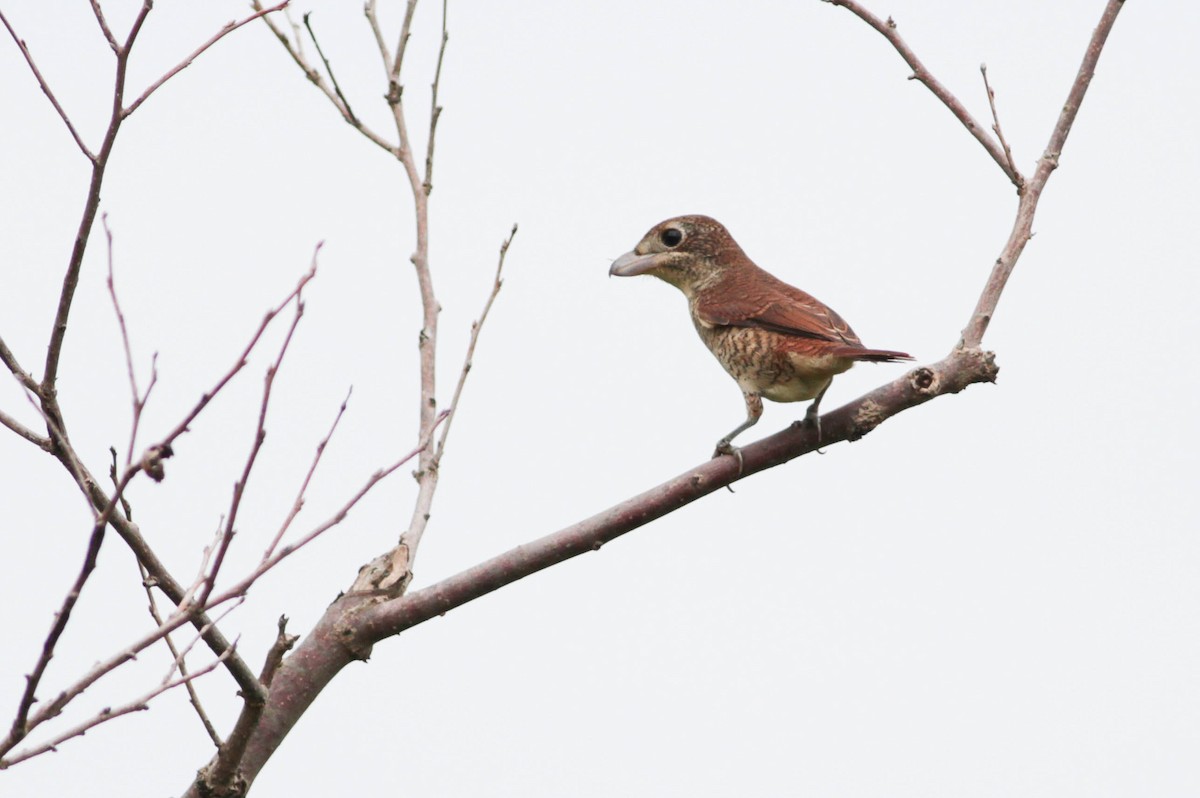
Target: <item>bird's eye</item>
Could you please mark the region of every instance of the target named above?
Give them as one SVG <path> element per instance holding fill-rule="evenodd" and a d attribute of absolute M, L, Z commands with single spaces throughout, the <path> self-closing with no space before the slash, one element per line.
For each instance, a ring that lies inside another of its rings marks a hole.
<path fill-rule="evenodd" d="M 660 233 L 660 239 L 663 244 L 668 247 L 674 247 L 681 243 L 684 237 L 682 231 L 676 228 L 669 228 Z"/>

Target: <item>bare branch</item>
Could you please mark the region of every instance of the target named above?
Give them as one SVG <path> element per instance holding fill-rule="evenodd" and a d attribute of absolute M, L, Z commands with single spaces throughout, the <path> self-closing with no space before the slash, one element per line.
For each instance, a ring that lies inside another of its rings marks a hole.
<path fill-rule="evenodd" d="M 57 735 L 49 741 L 33 748 L 18 752 L 11 757 L 3 760 L 3 766 L 8 767 L 42 754 L 57 750 L 57 746 L 70 739 L 82 735 L 96 726 L 124 715 L 149 709 L 149 702 L 172 689 L 185 684 L 189 684 L 196 679 L 213 671 L 228 657 L 234 653 L 233 648 L 198 670 L 157 686 L 140 697 L 124 705 L 114 708 L 106 708 L 91 718 Z"/>
<path fill-rule="evenodd" d="M 63 122 L 80 150 L 90 162 L 95 163 L 96 157 L 89 149 L 83 141 L 66 112 L 60 104 L 36 65 L 29 49 L 25 42 L 19 38 L 5 16 L 0 9 L 0 21 L 8 31 L 24 57 L 42 91 L 47 97 Z M 116 41 L 111 39 L 111 33 L 105 30 L 106 34 L 114 46 Z"/>
<path fill-rule="evenodd" d="M 58 642 L 64 632 L 85 585 L 94 570 L 109 520 L 125 488 L 136 473 L 132 468 L 124 475 L 104 510 L 96 517 L 80 571 L 54 617 L 54 621 L 43 643 L 42 650 L 34 667 L 26 679 L 26 688 L 22 695 L 8 736 L 0 745 L 0 755 L 10 750 L 27 735 L 31 727 L 29 720 L 30 712 L 36 699 L 36 692 L 52 657 Z"/>
<path fill-rule="evenodd" d="M 98 0 L 89 0 L 91 7 L 104 36 L 114 54 L 119 52 L 120 47 L 115 38 L 106 20 Z"/>
<path fill-rule="evenodd" d="M 1051 174 L 1057 167 L 1061 152 L 1092 78 L 1101 52 L 1118 14 L 1123 6 L 1123 0 L 1108 0 L 1051 135 L 1045 152 L 1039 160 L 1033 176 L 1022 194 L 1012 232 L 993 268 L 988 280 L 961 338 L 959 346 L 971 348 L 979 346 L 992 318 L 1008 279 L 1026 244 L 1032 236 L 1032 223 L 1041 194 Z"/>
<path fill-rule="evenodd" d="M 263 668 L 260 674 L 260 682 L 269 687 L 285 655 L 295 644 L 300 637 L 296 635 L 287 634 L 286 629 L 288 619 L 286 615 L 281 615 L 277 623 L 277 637 L 265 658 Z"/>
<path fill-rule="evenodd" d="M 308 61 L 300 47 L 298 35 L 296 43 L 268 17 L 263 16 L 263 20 L 296 64 L 301 68 L 307 79 L 323 93 L 347 122 L 373 143 L 394 156 L 398 156 L 398 149 L 355 116 L 339 95 L 325 80 L 321 75 Z M 251 7 L 257 10 L 263 9 L 260 0 L 252 0 Z"/>
<path fill-rule="evenodd" d="M 303 23 L 331 81 L 334 90 L 352 124 L 361 126 L 360 122 L 354 115 L 348 100 L 342 91 L 330 64 L 321 47 L 310 24 L 311 11 L 303 15 Z"/>
<path fill-rule="evenodd" d="M 407 46 L 410 36 L 411 26 L 418 0 L 408 0 L 394 59 L 389 74 L 390 85 L 399 86 L 399 79 Z"/>
<path fill-rule="evenodd" d="M 8 428 L 19 436 L 36 445 L 44 451 L 48 452 L 52 450 L 53 446 L 49 438 L 40 435 L 26 427 L 14 418 L 0 410 L 0 425 Z"/>
<path fill-rule="evenodd" d="M 35 395 L 40 395 L 40 385 L 30 374 L 21 367 L 15 356 L 0 337 L 0 361 L 4 364 L 23 387 Z"/>
<path fill-rule="evenodd" d="M 249 356 L 273 320 L 289 305 L 294 301 L 298 302 L 303 289 L 316 274 L 317 266 L 317 257 L 323 244 L 318 244 L 314 251 L 311 266 L 288 295 L 276 306 L 267 312 L 233 366 L 220 378 L 211 390 L 203 394 L 194 407 L 185 416 L 183 420 L 162 439 L 162 444 L 170 444 L 188 429 L 189 425 L 237 374 L 247 365 Z"/>
<path fill-rule="evenodd" d="M 220 747 L 215 763 L 203 771 L 199 777 L 207 783 L 215 795 L 224 794 L 233 787 L 239 776 L 238 771 L 247 746 L 258 724 L 265 706 L 265 701 L 252 702 L 246 701 L 226 743 Z M 277 636 L 265 659 L 259 680 L 264 684 L 269 685 L 285 654 L 294 646 L 299 636 L 286 634 L 287 616 L 280 616 Z"/>
<path fill-rule="evenodd" d="M 191 703 L 206 733 L 215 746 L 219 748 L 223 742 L 203 707 L 195 688 L 190 679 L 184 683 Z M 154 595 L 154 582 L 142 564 L 138 563 L 143 585 L 148 599 L 148 608 L 151 616 L 157 626 L 163 626 L 164 622 L 158 610 Z M 163 639 L 179 669 L 180 675 L 187 678 L 188 672 L 184 655 L 180 653 L 171 635 L 167 633 Z"/>
<path fill-rule="evenodd" d="M 438 104 L 438 95 L 441 75 L 445 52 L 448 41 L 447 22 L 447 6 L 448 0 L 443 0 L 441 40 L 434 77 L 431 87 L 430 124 L 425 165 L 425 177 L 422 185 L 427 196 L 432 190 L 432 178 L 433 160 L 437 126 L 443 109 Z"/>
<path fill-rule="evenodd" d="M 264 552 L 263 559 L 268 559 L 273 553 L 292 523 L 303 507 L 307 490 L 312 478 L 328 444 L 336 430 L 339 423 L 347 407 L 352 389 L 347 394 L 340 406 L 333 422 L 325 437 L 319 442 L 309 468 L 302 482 L 292 506 L 284 521 Z"/>
<path fill-rule="evenodd" d="M 136 17 L 124 44 L 116 49 L 116 65 L 111 115 L 99 150 L 92 159 L 92 173 L 83 211 L 64 278 L 48 345 L 43 378 L 39 393 L 44 411 L 53 428 L 57 428 L 62 435 L 61 441 L 52 430 L 50 436 L 59 446 L 65 442 L 66 426 L 58 403 L 56 385 L 59 364 L 68 326 L 68 320 L 84 257 L 98 209 L 105 171 L 123 118 L 122 107 L 129 57 L 134 43 L 152 7 L 152 0 L 143 0 L 143 4 Z"/>
<path fill-rule="evenodd" d="M 112 305 L 118 322 L 124 353 L 131 394 L 132 416 L 130 436 L 125 462 L 127 468 L 132 462 L 132 457 L 142 414 L 150 393 L 157 381 L 156 360 L 157 354 L 152 358 L 151 377 L 145 395 L 141 394 L 138 386 L 130 341 L 126 322 L 115 287 L 113 248 L 113 235 L 107 223 L 107 214 L 102 214 L 101 219 L 106 239 L 108 272 L 106 282 Z"/>
<path fill-rule="evenodd" d="M 131 104 L 120 112 L 123 117 L 128 117 L 159 88 L 173 77 L 188 67 L 204 52 L 219 41 L 237 29 L 259 18 L 284 8 L 289 4 L 291 0 L 283 0 L 283 2 L 269 8 L 256 10 L 253 14 L 239 21 L 230 21 L 208 40 L 152 84 Z"/>
<path fill-rule="evenodd" d="M 881 20 L 854 0 L 823 0 L 834 5 L 844 7 L 864 21 L 887 39 L 913 70 L 911 78 L 921 82 L 950 110 L 985 149 L 1019 190 L 1023 182 L 1021 176 L 1011 168 L 1000 147 L 951 92 L 932 75 L 898 33 L 896 24 L 890 17 L 885 21 Z"/>
<path fill-rule="evenodd" d="M 1011 150 L 1003 134 L 995 103 L 995 94 L 988 79 L 986 64 L 981 64 L 980 68 L 993 120 L 992 128 L 1000 143 L 1010 170 L 1020 178 L 1018 185 L 1018 193 L 1023 192 L 1025 181 L 1015 164 Z"/>
<path fill-rule="evenodd" d="M 473 356 L 479 335 L 495 300 L 502 286 L 502 273 L 506 255 L 519 227 L 514 224 L 509 235 L 501 244 L 493 286 L 484 306 L 479 319 L 473 323 L 462 369 L 447 411 L 447 418 L 443 426 L 434 457 L 435 462 L 440 462 L 446 441 L 453 422 L 467 377 L 473 365 Z"/>
<path fill-rule="evenodd" d="M 264 380 L 264 386 L 254 439 L 241 476 L 235 484 L 230 508 L 211 572 L 206 580 L 205 585 L 198 601 L 201 606 L 205 604 L 214 587 L 227 550 L 236 532 L 235 526 L 240 505 L 253 468 L 266 437 L 265 424 L 275 378 L 280 368 L 296 330 L 304 312 L 304 304 L 298 293 L 294 315 L 275 360 L 267 370 Z"/>
<path fill-rule="evenodd" d="M 423 440 L 421 444 L 392 464 L 371 474 L 358 491 L 354 494 L 329 518 L 308 532 L 294 543 L 284 546 L 262 560 L 257 567 L 242 579 L 222 592 L 210 598 L 208 606 L 215 606 L 244 594 L 261 576 L 329 530 L 338 525 L 347 517 L 352 509 L 378 484 L 421 453 L 431 445 L 432 435 Z M 443 412 L 436 421 L 440 423 L 446 416 Z"/>
<path fill-rule="evenodd" d="M 390 71 L 392 63 L 392 56 L 385 42 L 376 13 L 376 0 L 368 0 L 364 7 L 364 12 L 381 57 L 384 72 L 390 82 Z"/>

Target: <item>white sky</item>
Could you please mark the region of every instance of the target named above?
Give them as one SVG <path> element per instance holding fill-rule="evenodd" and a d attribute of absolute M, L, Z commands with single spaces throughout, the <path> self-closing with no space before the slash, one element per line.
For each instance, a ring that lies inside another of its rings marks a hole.
<path fill-rule="evenodd" d="M 867 438 L 759 475 L 617 541 L 379 645 L 369 665 L 350 666 L 303 719 L 255 784 L 254 795 L 557 796 L 1183 796 L 1200 791 L 1200 567 L 1196 340 L 1199 78 L 1193 51 L 1200 7 L 1190 2 L 1129 2 L 1117 25 L 985 345 L 998 353 L 1000 380 L 899 415 Z M 432 250 L 442 321 L 441 399 L 448 400 L 470 324 L 487 294 L 498 246 L 513 221 L 521 225 L 446 456 L 432 522 L 417 564 L 417 587 L 593 513 L 695 465 L 744 414 L 739 391 L 697 340 L 679 295 L 656 280 L 609 280 L 607 265 L 664 217 L 698 211 L 722 220 L 757 263 L 833 305 L 869 344 L 939 360 L 954 343 L 1012 223 L 1013 189 L 979 146 L 909 73 L 887 43 L 846 11 L 821 3 L 543 2 L 452 4 L 432 205 Z M 286 512 L 312 450 L 351 383 L 354 397 L 301 520 L 322 521 L 368 474 L 414 445 L 417 312 L 409 193 L 398 165 L 344 124 L 260 25 L 223 41 L 128 120 L 102 196 L 116 240 L 117 280 L 144 381 L 154 351 L 160 372 L 142 440 L 158 438 L 230 364 L 265 310 L 290 290 L 318 241 L 326 241 L 300 332 L 277 384 L 267 439 L 226 574 L 250 567 Z M 977 65 L 987 62 L 1008 139 L 1027 174 L 1041 153 L 1103 2 L 870 0 L 981 120 L 988 114 Z M 86 187 L 86 166 L 7 37 L 0 44 L 0 336 L 37 373 Z M 87 540 L 87 509 L 59 465 L 0 429 L 0 604 L 5 610 L 0 715 L 9 717 Z M 178 794 L 212 751 L 180 692 L 0 776 L 3 796 Z M 174 572 L 188 579 L 223 512 L 251 440 L 264 355 L 178 444 L 165 483 L 133 486 L 134 518 Z M 400 475 L 362 504 L 343 525 L 261 583 L 224 626 L 256 668 L 283 612 L 303 634 L 362 564 L 392 543 L 409 516 L 414 483 Z M 99 236 L 93 239 L 71 320 L 59 390 L 75 443 L 97 474 L 128 439 L 128 392 Z M 112 60 L 84 4 L 17 2 L 2 5 L 93 148 L 101 138 Z M 131 555 L 110 539 L 40 694 L 44 698 L 147 626 Z M 298 2 L 312 17 L 358 114 L 386 130 L 377 55 L 357 3 Z M 240 3 L 159 2 L 137 47 L 131 81 L 137 91 L 245 7 Z M 440 7 L 421 5 L 406 70 L 411 126 L 422 147 Z M 82 701 L 73 718 L 129 699 L 166 668 L 156 652 Z M 861 366 L 837 379 L 825 402 L 830 409 L 903 372 L 899 366 Z M 220 730 L 228 731 L 238 703 L 221 672 L 201 683 Z M 747 443 L 800 417 L 804 405 L 771 405 Z M 0 407 L 34 425 L 34 414 L 11 381 L 0 380 Z M 105 3 L 120 30 L 138 3 Z"/>

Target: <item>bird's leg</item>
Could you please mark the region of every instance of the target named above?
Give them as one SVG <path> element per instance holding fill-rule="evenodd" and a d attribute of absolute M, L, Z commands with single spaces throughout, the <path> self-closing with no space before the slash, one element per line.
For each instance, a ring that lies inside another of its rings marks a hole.
<path fill-rule="evenodd" d="M 815 428 L 818 445 L 821 439 L 821 427 L 819 413 L 819 405 L 823 397 L 832 383 L 831 379 L 820 392 L 816 396 L 807 410 L 804 418 L 802 422 L 803 425 Z"/>
<path fill-rule="evenodd" d="M 714 458 L 724 455 L 732 455 L 737 458 L 740 474 L 742 466 L 742 456 L 739 448 L 731 446 L 732 439 L 758 422 L 763 412 L 761 394 L 746 392 L 744 396 L 747 412 L 747 418 L 744 422 L 725 436 L 717 444 L 713 456 Z"/>

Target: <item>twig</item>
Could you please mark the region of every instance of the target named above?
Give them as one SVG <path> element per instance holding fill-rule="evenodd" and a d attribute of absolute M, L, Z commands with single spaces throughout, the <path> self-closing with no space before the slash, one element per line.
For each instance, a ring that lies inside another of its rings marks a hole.
<path fill-rule="evenodd" d="M 267 547 L 263 555 L 264 560 L 270 557 L 303 507 L 307 490 L 322 457 L 347 407 L 352 390 L 350 389 L 338 410 L 328 432 L 320 441 L 316 447 L 316 451 L 290 510 L 280 528 Z"/>
<path fill-rule="evenodd" d="M 147 710 L 149 702 L 155 698 L 178 686 L 190 683 L 196 679 L 213 671 L 228 657 L 235 653 L 233 648 L 198 670 L 157 686 L 137 699 L 116 708 L 106 708 L 91 718 L 67 730 L 48 741 L 35 747 L 21 751 L 8 758 L 0 760 L 0 766 L 8 767 L 42 754 L 57 750 L 57 746 L 74 737 L 81 736 L 94 727 L 121 716 L 134 712 Z"/>
<path fill-rule="evenodd" d="M 890 17 L 885 21 L 881 20 L 854 0 L 823 0 L 834 5 L 844 7 L 872 27 L 889 41 L 914 72 L 910 77 L 921 82 L 950 110 L 985 149 L 1015 185 L 1019 188 L 1021 184 L 1020 175 L 1011 168 L 1000 147 L 987 133 L 954 95 L 930 73 L 912 50 L 898 34 L 896 23 Z"/>
<path fill-rule="evenodd" d="M 221 746 L 222 740 L 203 707 L 197 692 L 192 682 L 188 680 L 185 685 L 191 703 L 206 733 L 217 748 Z M 158 610 L 154 595 L 155 582 L 150 577 L 142 564 L 138 563 L 139 570 L 142 576 L 142 581 L 148 600 L 148 608 L 151 616 L 157 626 L 163 626 L 163 620 Z M 167 633 L 164 637 L 165 643 L 178 666 L 181 676 L 186 677 L 188 673 L 185 660 L 178 650 L 171 635 Z"/>
<path fill-rule="evenodd" d="M 253 468 L 266 437 L 265 424 L 275 378 L 280 369 L 296 330 L 303 316 L 305 306 L 301 295 L 297 293 L 293 318 L 281 344 L 275 361 L 267 369 L 254 439 L 240 478 L 235 484 L 229 511 L 212 569 L 198 600 L 199 605 L 204 605 L 212 591 L 229 546 L 236 532 L 235 526 L 240 505 Z"/>
<path fill-rule="evenodd" d="M 65 423 L 58 403 L 56 386 L 59 364 L 67 330 L 70 311 L 78 284 L 80 271 L 99 205 L 104 176 L 115 141 L 124 117 L 122 106 L 130 54 L 137 38 L 152 7 L 152 0 L 143 0 L 143 4 L 136 16 L 124 43 L 116 49 L 116 65 L 111 114 L 100 148 L 92 159 L 92 173 L 84 208 L 64 278 L 48 346 L 40 394 L 45 412 L 59 430 L 65 432 Z"/>
<path fill-rule="evenodd" d="M 352 124 L 361 127 L 361 123 L 354 114 L 348 101 L 341 89 L 328 59 L 325 55 L 315 35 L 310 23 L 311 11 L 303 14 L 303 23 L 325 68 L 337 96 L 341 101 Z"/>
<path fill-rule="evenodd" d="M 116 54 L 120 48 L 106 20 L 98 0 L 88 0 L 101 30 L 112 51 Z"/>
<path fill-rule="evenodd" d="M 118 322 L 124 353 L 131 394 L 132 416 L 130 436 L 126 454 L 125 464 L 128 468 L 131 464 L 141 418 L 150 394 L 157 381 L 156 354 L 151 357 L 151 377 L 145 393 L 141 393 L 138 387 L 130 340 L 125 318 L 121 308 L 115 286 L 113 248 L 113 235 L 107 223 L 107 214 L 102 214 L 101 219 L 106 241 L 108 272 L 106 282 L 112 305 Z"/>
<path fill-rule="evenodd" d="M 296 37 L 296 43 L 268 17 L 263 16 L 263 21 L 268 27 L 296 64 L 301 68 L 307 79 L 327 97 L 344 119 L 370 141 L 394 156 L 398 155 L 398 148 L 389 142 L 351 113 L 348 107 L 314 67 L 308 61 L 299 44 L 299 36 Z M 260 0 L 252 0 L 251 7 L 255 9 L 262 9 Z"/>
<path fill-rule="evenodd" d="M 53 446 L 49 438 L 40 435 L 25 426 L 4 411 L 0 410 L 0 425 L 8 428 L 21 437 L 34 444 L 43 450 L 48 452 L 52 450 Z"/>
<path fill-rule="evenodd" d="M 408 42 L 410 37 L 411 26 L 418 0 L 408 0 L 396 50 L 396 54 L 389 71 L 389 80 L 391 85 L 399 87 L 399 80 Z"/>
<path fill-rule="evenodd" d="M 78 133 L 69 117 L 57 99 L 36 65 L 26 42 L 19 38 L 5 16 L 0 9 L 0 21 L 4 26 L 17 45 L 31 70 L 39 86 L 51 103 L 53 107 L 66 126 L 73 139 L 86 158 L 94 164 L 97 157 L 90 151 Z M 105 27 L 105 34 L 115 46 L 115 41 L 111 37 L 111 33 Z"/>
<path fill-rule="evenodd" d="M 104 510 L 95 518 L 82 565 L 73 584 L 55 615 L 51 628 L 43 642 L 42 650 L 34 667 L 26 679 L 26 687 L 21 698 L 7 739 L 0 744 L 0 754 L 11 749 L 18 742 L 25 737 L 30 729 L 29 715 L 36 698 L 36 693 L 57 645 L 70 619 L 71 614 L 81 595 L 84 587 L 96 566 L 98 555 L 103 542 L 108 522 L 125 488 L 137 471 L 132 469 L 126 472 Z"/>
<path fill-rule="evenodd" d="M 384 40 L 381 27 L 376 14 L 376 0 L 368 0 L 364 7 L 364 12 L 381 58 L 384 71 L 390 81 L 390 71 L 392 63 L 392 56 Z"/>
<path fill-rule="evenodd" d="M 493 285 L 478 320 L 473 322 L 463 365 L 450 402 L 443 414 L 445 421 L 437 444 L 424 470 L 436 474 L 439 469 L 449 431 L 454 420 L 468 375 L 473 365 L 473 358 L 479 335 L 502 285 L 502 275 L 505 257 L 519 226 L 514 224 L 509 235 L 501 244 Z M 401 537 L 399 545 L 396 550 L 399 556 L 393 562 L 391 575 L 381 583 L 381 587 L 386 588 L 409 579 L 412 566 L 426 527 L 425 523 L 413 523 Z M 432 492 L 427 497 L 432 499 Z"/>
<path fill-rule="evenodd" d="M 36 395 L 40 395 L 40 385 L 30 374 L 21 367 L 15 356 L 0 337 L 0 360 L 9 370 L 21 385 L 27 390 Z"/>
<path fill-rule="evenodd" d="M 220 747 L 216 760 L 202 776 L 213 789 L 213 794 L 221 794 L 236 782 L 240 765 L 248 744 L 261 718 L 266 701 L 252 702 L 246 701 L 227 741 Z M 259 681 L 269 686 L 282 661 L 283 657 L 296 643 L 298 636 L 286 634 L 287 617 L 282 615 L 278 621 L 277 637 L 266 655 Z"/>
<path fill-rule="evenodd" d="M 241 27 L 259 18 L 284 8 L 289 4 L 291 0 L 283 0 L 283 2 L 269 8 L 256 10 L 253 14 L 241 20 L 231 21 L 225 24 L 219 31 L 180 62 L 148 87 L 134 102 L 120 112 L 123 118 L 128 117 L 159 88 L 169 80 L 192 64 L 197 57 L 226 36 Z"/>
<path fill-rule="evenodd" d="M 269 687 L 282 662 L 284 656 L 295 644 L 300 636 L 287 634 L 286 629 L 288 619 L 286 615 L 281 615 L 277 623 L 277 637 L 266 655 L 260 677 L 260 681 Z"/>
<path fill-rule="evenodd" d="M 1047 147 L 1021 197 L 1012 232 L 995 264 L 959 342 L 959 347 L 972 348 L 979 346 L 992 318 L 1008 279 L 1032 233 L 1032 225 L 1040 197 L 1051 174 L 1057 167 L 1061 152 L 1092 78 L 1101 52 L 1118 14 L 1123 6 L 1123 0 L 1108 0 L 1098 25 L 1094 31 L 1077 74 L 1050 137 Z"/>
<path fill-rule="evenodd" d="M 1011 150 L 1004 136 L 998 116 L 995 100 L 995 94 L 989 83 L 986 64 L 981 64 L 980 68 L 994 124 L 992 128 L 999 141 L 1011 172 L 1017 176 L 1018 195 L 1024 191 L 1025 179 L 1015 164 Z"/>
<path fill-rule="evenodd" d="M 474 352 L 481 329 L 502 286 L 502 273 L 506 255 L 518 229 L 518 225 L 514 224 L 509 235 L 501 244 L 493 285 L 479 318 L 472 326 L 464 361 L 453 395 L 448 407 L 446 420 L 442 428 L 435 454 L 435 461 L 440 462 L 444 449 L 445 443 L 454 420 L 465 383 L 473 364 Z"/>
<path fill-rule="evenodd" d="M 438 103 L 438 95 L 441 75 L 445 52 L 448 41 L 447 22 L 448 0 L 443 0 L 441 41 L 433 81 L 431 85 L 430 126 L 425 163 L 425 174 L 423 185 L 426 196 L 432 192 L 432 180 L 433 160 L 437 126 L 443 109 Z"/>
<path fill-rule="evenodd" d="M 419 446 L 410 451 L 394 463 L 371 474 L 361 487 L 328 519 L 315 527 L 295 542 L 284 546 L 262 560 L 256 568 L 239 581 L 222 592 L 211 597 L 208 606 L 216 606 L 244 594 L 258 579 L 285 559 L 298 551 L 326 532 L 344 521 L 352 509 L 378 484 L 403 466 L 431 445 L 431 436 L 424 439 Z M 444 413 L 439 415 L 435 427 L 446 417 Z"/>
<path fill-rule="evenodd" d="M 187 430 L 189 426 L 195 419 L 232 379 L 247 365 L 249 356 L 272 321 L 291 303 L 298 300 L 303 289 L 316 274 L 317 260 L 322 244 L 318 244 L 314 251 L 312 263 L 308 271 L 302 276 L 297 284 L 281 302 L 267 312 L 234 364 L 225 374 L 220 377 L 212 389 L 202 395 L 195 405 L 176 426 L 161 441 L 165 444 L 170 444 Z"/>

